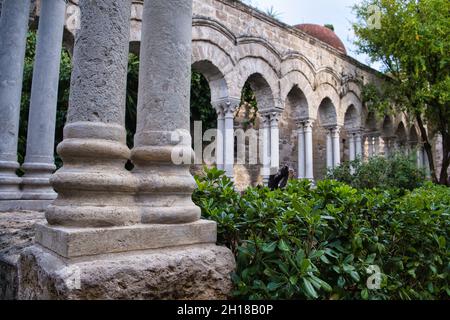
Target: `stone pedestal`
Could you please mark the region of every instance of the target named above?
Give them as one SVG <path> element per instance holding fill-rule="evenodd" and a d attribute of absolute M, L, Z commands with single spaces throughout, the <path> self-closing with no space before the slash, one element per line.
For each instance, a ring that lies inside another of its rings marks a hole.
<path fill-rule="evenodd" d="M 19 287 L 19 299 L 69 299 L 80 300 L 103 299 L 192 299 L 227 299 L 232 288 L 229 274 L 234 267 L 232 254 L 228 249 L 210 244 L 162 249 L 101 256 L 87 257 L 82 259 L 66 260 L 39 246 L 35 246 L 24 250 L 19 261 L 19 278 L 21 283 L 27 285 Z"/>

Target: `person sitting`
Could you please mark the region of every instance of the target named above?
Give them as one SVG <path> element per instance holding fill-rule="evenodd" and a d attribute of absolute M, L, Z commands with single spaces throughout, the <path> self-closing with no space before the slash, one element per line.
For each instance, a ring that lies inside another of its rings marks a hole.
<path fill-rule="evenodd" d="M 271 175 L 269 178 L 268 186 L 272 191 L 278 189 L 284 189 L 286 186 L 289 179 L 289 167 L 287 166 L 283 166 L 278 172 L 276 175 Z"/>

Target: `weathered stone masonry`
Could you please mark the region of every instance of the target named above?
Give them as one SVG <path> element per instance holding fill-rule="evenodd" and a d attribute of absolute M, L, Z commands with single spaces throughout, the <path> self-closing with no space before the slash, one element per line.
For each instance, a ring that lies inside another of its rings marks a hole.
<path fill-rule="evenodd" d="M 192 67 L 206 77 L 210 85 L 213 105 L 218 112 L 218 127 L 223 131 L 218 153 L 218 165 L 226 170 L 229 176 L 235 175 L 235 181 L 246 180 L 246 168 L 232 164 L 234 159 L 231 117 L 239 104 L 241 92 L 245 82 L 249 81 L 257 96 L 259 111 L 259 127 L 266 122 L 273 132 L 266 135 L 266 145 L 261 147 L 267 150 L 269 167 L 277 168 L 280 163 L 289 165 L 296 169 L 298 178 L 308 165 L 313 172 L 307 178 L 321 178 L 328 167 L 337 165 L 341 160 L 348 160 L 359 155 L 371 156 L 376 154 L 359 146 L 362 142 L 367 147 L 374 144 L 379 146 L 378 153 L 384 153 L 384 140 L 392 139 L 383 124 L 384 119 L 376 119 L 373 126 L 371 117 L 361 103 L 360 83 L 383 81 L 378 73 L 349 57 L 341 50 L 310 36 L 297 28 L 290 27 L 236 1 L 214 0 L 198 0 L 193 3 L 193 44 Z M 142 11 L 142 1 L 133 1 L 131 40 L 134 48 L 139 48 Z M 312 156 L 305 150 L 299 150 L 298 132 L 306 122 L 313 131 L 312 140 L 306 143 L 313 145 Z M 414 124 L 409 123 L 405 117 L 400 116 L 390 120 L 396 129 L 402 123 L 417 132 Z M 76 33 L 76 19 L 72 14 L 68 28 Z M 306 163 L 298 160 L 298 154 L 304 154 L 307 159 L 314 159 Z M 276 138 L 277 128 L 273 126 L 273 116 L 277 119 L 280 136 Z M 71 12 L 76 12 L 74 3 Z"/>
<path fill-rule="evenodd" d="M 19 283 L 19 297 L 24 299 L 45 298 L 219 298 L 228 296 L 231 286 L 229 275 L 235 264 L 230 250 L 216 246 L 216 224 L 200 220 L 200 211 L 189 198 L 195 185 L 188 167 L 172 165 L 170 156 L 175 144 L 170 138 L 181 129 L 189 130 L 189 83 L 191 67 L 205 76 L 209 83 L 221 138 L 217 143 L 217 165 L 234 178 L 238 188 L 267 181 L 269 174 L 285 163 L 295 169 L 298 178 L 320 179 L 326 171 L 344 160 L 389 153 L 396 149 L 412 150 L 417 146 L 418 166 L 426 165 L 415 125 L 402 115 L 377 119 L 364 108 L 361 102 L 360 83 L 384 81 L 381 75 L 351 58 L 340 50 L 294 27 L 288 26 L 234 0 L 193 0 L 114 1 L 64 0 L 35 1 L 25 0 L 2 0 L 0 25 L 0 211 L 27 209 L 46 210 L 47 223 L 37 224 L 36 244 L 22 252 L 15 282 Z M 255 173 L 246 166 L 235 165 L 234 132 L 242 88 L 246 82 L 250 83 L 258 102 L 258 127 L 262 139 L 263 171 Z M 28 141 L 23 178 L 17 177 L 17 144 L 24 51 L 30 8 L 39 16 L 38 39 L 29 121 Z M 63 24 L 65 29 L 63 42 L 73 50 L 73 68 L 69 111 L 63 141 L 57 148 L 65 165 L 50 178 L 54 167 L 52 155 L 58 72 Z M 125 143 L 125 96 L 128 47 L 141 59 L 137 130 L 134 150 L 129 150 Z M 130 173 L 124 169 L 125 161 L 132 159 L 136 168 Z M 192 153 L 187 142 L 183 147 L 186 153 Z M 181 134 L 180 141 L 189 141 Z"/>

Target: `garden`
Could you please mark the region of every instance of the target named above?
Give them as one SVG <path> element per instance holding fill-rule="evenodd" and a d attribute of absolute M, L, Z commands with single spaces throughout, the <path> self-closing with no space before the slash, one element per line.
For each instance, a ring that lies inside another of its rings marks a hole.
<path fill-rule="evenodd" d="M 266 187 L 251 187 L 241 194 L 235 191 L 232 183 L 221 170 L 205 168 L 205 174 L 196 178 L 198 188 L 193 197 L 195 203 L 201 207 L 204 218 L 216 221 L 218 225 L 218 242 L 230 248 L 236 257 L 237 269 L 232 278 L 235 286 L 234 297 L 240 299 L 319 299 L 323 300 L 354 299 L 374 300 L 449 299 L 450 295 L 449 275 L 450 269 L 450 188 L 425 181 L 423 173 L 416 169 L 412 161 L 403 155 L 396 155 L 389 158 L 375 158 L 366 162 L 357 161 L 342 166 L 329 173 L 329 180 L 318 181 L 316 185 L 306 180 L 290 180 L 285 189 L 272 191 Z"/>

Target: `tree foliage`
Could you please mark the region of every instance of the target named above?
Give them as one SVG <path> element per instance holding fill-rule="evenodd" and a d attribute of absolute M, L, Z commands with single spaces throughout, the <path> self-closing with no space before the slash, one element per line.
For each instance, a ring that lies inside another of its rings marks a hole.
<path fill-rule="evenodd" d="M 450 2 L 446 0 L 364 0 L 354 7 L 357 18 L 354 28 L 357 38 L 356 43 L 360 52 L 369 55 L 373 61 L 382 62 L 386 73 L 390 78 L 372 102 L 373 106 L 393 113 L 406 112 L 417 121 L 428 157 L 432 176 L 435 181 L 444 184 L 448 183 L 447 171 L 450 164 L 450 55 L 450 44 L 448 35 L 450 34 Z M 442 135 L 443 163 L 440 175 L 435 172 L 431 143 L 431 137 L 435 132 Z M 371 23 L 375 14 L 374 8 L 378 8 L 380 12 L 380 28 L 375 28 Z"/>

